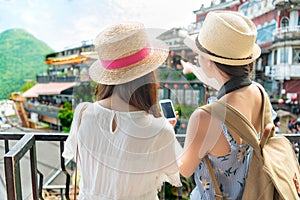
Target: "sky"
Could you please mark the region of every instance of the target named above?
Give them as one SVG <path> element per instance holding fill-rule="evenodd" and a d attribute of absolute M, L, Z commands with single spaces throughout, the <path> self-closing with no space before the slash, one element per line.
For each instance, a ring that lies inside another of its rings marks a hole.
<path fill-rule="evenodd" d="M 102 29 L 112 24 L 130 21 L 138 21 L 144 23 L 145 27 L 154 28 L 170 29 L 174 27 L 187 27 L 190 23 L 195 22 L 196 16 L 193 11 L 198 10 L 203 3 L 206 4 L 209 0 L 0 0 L 0 33 L 8 29 L 15 28 L 20 28 L 25 30 L 44 42 L 49 46 L 56 51 L 60 51 L 66 48 L 80 45 L 83 40 L 92 41 Z"/>

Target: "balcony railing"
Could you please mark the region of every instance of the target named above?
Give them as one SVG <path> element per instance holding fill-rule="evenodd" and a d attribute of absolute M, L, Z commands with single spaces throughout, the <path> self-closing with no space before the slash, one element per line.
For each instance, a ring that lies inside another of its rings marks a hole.
<path fill-rule="evenodd" d="M 275 74 L 273 76 L 275 80 L 289 80 L 295 78 L 300 78 L 300 64 L 295 64 L 281 63 L 273 66 L 275 70 Z"/>
<path fill-rule="evenodd" d="M 292 39 L 299 38 L 300 38 L 300 26 L 287 26 L 289 27 L 284 27 L 276 29 L 274 32 L 275 40 L 278 39 L 287 39 L 294 38 Z"/>
<path fill-rule="evenodd" d="M 57 82 L 74 82 L 78 80 L 79 80 L 79 76 L 64 76 L 48 75 L 37 75 L 36 78 L 37 82 L 40 83 Z"/>
<path fill-rule="evenodd" d="M 60 166 L 65 175 L 65 191 L 64 195 L 66 199 L 71 199 L 69 198 L 70 190 L 70 173 L 66 169 L 65 159 L 61 156 L 64 149 L 64 142 L 68 136 L 67 134 L 59 133 L 6 133 L 2 132 L 4 133 L 0 133 L 0 139 L 4 140 L 5 146 L 5 153 L 4 158 L 5 170 L 6 184 L 7 200 L 22 200 L 22 190 L 20 168 L 20 161 L 29 150 L 29 154 L 30 152 L 31 182 L 32 195 L 31 199 L 36 200 L 40 198 L 43 199 L 42 195 L 43 183 L 43 174 L 37 169 L 37 164 L 36 141 L 55 141 L 60 143 Z M 299 161 L 299 150 L 297 144 L 300 144 L 300 135 L 294 134 L 284 134 L 291 142 L 294 146 L 295 151 L 297 154 Z M 185 137 L 185 134 L 178 134 L 177 137 L 178 141 L 183 145 Z M 9 146 L 9 142 L 12 140 L 19 140 L 10 150 Z M 182 199 L 182 188 L 178 188 L 178 199 Z"/>
<path fill-rule="evenodd" d="M 0 140 L 4 140 L 5 151 L 4 160 L 5 170 L 6 188 L 7 200 L 22 200 L 21 170 L 20 162 L 23 157 L 24 161 L 24 155 L 29 152 L 30 169 L 31 179 L 31 186 L 32 190 L 31 199 L 38 200 L 39 198 L 43 199 L 42 197 L 43 181 L 44 175 L 37 169 L 37 164 L 36 141 L 54 141 L 60 143 L 60 166 L 61 170 L 65 176 L 65 198 L 69 200 L 70 184 L 70 173 L 66 169 L 66 164 L 65 159 L 61 156 L 64 149 L 64 142 L 68 135 L 63 133 L 6 133 L 2 132 L 4 133 L 0 133 Z M 10 141 L 19 140 L 10 150 L 9 146 L 10 142 Z"/>
<path fill-rule="evenodd" d="M 278 10 L 285 10 L 289 11 L 294 10 L 299 10 L 299 0 L 273 0 L 272 4 L 276 6 L 274 7 Z"/>
<path fill-rule="evenodd" d="M 57 118 L 60 108 L 54 106 L 44 105 L 43 104 L 33 105 L 26 104 L 25 108 L 23 109 L 28 112 L 32 112 L 36 113 L 40 115 L 47 116 L 55 118 Z"/>

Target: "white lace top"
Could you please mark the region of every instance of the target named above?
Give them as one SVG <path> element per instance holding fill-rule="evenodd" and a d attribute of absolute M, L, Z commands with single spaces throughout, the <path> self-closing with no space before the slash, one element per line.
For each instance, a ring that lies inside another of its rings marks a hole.
<path fill-rule="evenodd" d="M 81 123 L 78 131 L 79 113 L 84 103 L 79 104 L 76 108 L 69 136 L 65 144 L 65 149 L 62 156 L 70 159 L 75 157 L 77 142 L 79 155 L 78 160 L 78 167 L 81 175 L 79 187 L 80 189 L 78 199 L 101 199 L 136 200 L 134 199 L 152 200 L 157 199 L 157 192 L 161 187 L 164 180 L 175 186 L 181 186 L 178 162 L 182 149 L 175 136 L 173 128 L 169 122 L 163 117 L 155 118 L 151 115 L 143 111 L 127 112 L 121 112 L 104 108 L 97 102 L 90 103 L 82 115 Z M 112 131 L 112 125 L 114 117 L 118 127 Z"/>

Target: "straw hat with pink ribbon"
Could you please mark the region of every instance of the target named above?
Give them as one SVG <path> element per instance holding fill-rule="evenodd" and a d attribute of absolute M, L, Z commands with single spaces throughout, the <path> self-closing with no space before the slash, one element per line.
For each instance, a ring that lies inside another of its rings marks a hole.
<path fill-rule="evenodd" d="M 98 54 L 98 58 L 89 69 L 89 74 L 92 80 L 101 84 L 112 85 L 122 84 L 143 76 L 153 71 L 165 62 L 169 52 L 169 48 L 164 42 L 157 39 L 151 39 L 143 24 L 134 22 L 135 23 L 124 23 L 111 26 L 107 28 L 98 35 L 95 40 L 95 48 Z"/>

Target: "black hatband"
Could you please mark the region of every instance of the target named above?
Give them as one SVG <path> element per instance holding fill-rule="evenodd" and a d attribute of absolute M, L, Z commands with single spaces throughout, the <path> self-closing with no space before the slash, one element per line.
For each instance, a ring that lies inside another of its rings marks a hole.
<path fill-rule="evenodd" d="M 212 56 L 213 56 L 224 59 L 233 60 L 245 60 L 252 59 L 252 55 L 246 58 L 229 58 L 221 56 L 211 52 L 205 48 L 200 44 L 198 40 L 198 35 L 195 40 L 195 43 L 197 47 L 199 50 Z"/>

